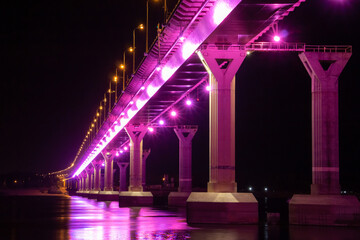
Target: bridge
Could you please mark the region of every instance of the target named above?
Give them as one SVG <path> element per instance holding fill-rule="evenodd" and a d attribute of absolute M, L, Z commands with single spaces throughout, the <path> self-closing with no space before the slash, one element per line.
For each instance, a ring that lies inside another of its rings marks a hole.
<path fill-rule="evenodd" d="M 153 204 L 153 194 L 144 190 L 145 162 L 151 150 L 143 150 L 143 139 L 147 132 L 159 127 L 169 127 L 173 128 L 179 140 L 179 189 L 169 194 L 169 205 L 186 206 L 188 223 L 204 223 L 249 224 L 258 222 L 258 204 L 253 194 L 238 192 L 235 174 L 235 75 L 245 58 L 254 51 L 269 52 L 297 52 L 312 81 L 312 182 L 310 195 L 294 195 L 289 204 L 289 218 L 291 224 L 341 225 L 350 224 L 360 212 L 360 202 L 353 196 L 340 196 L 339 173 L 338 114 L 338 79 L 352 53 L 351 46 L 308 45 L 303 43 L 284 43 L 277 37 L 277 24 L 306 0 L 284 0 L 280 1 L 264 0 L 181 0 L 166 21 L 165 26 L 158 32 L 158 36 L 150 47 L 128 82 L 123 78 L 124 88 L 111 102 L 112 88 L 99 109 L 98 116 L 87 133 L 71 165 L 66 169 L 52 173 L 66 180 L 69 187 L 76 188 L 79 195 L 100 200 L 118 200 L 120 206 L 140 206 Z M 167 115 L 176 116 L 176 105 L 183 100 L 191 104 L 187 96 L 198 87 L 208 85 L 209 95 L 210 142 L 209 179 L 206 192 L 192 192 L 191 151 L 192 139 L 196 133 L 198 126 L 184 125 L 169 126 L 166 122 Z M 120 183 L 119 192 L 113 189 L 113 167 L 116 157 L 128 151 L 130 156 L 129 161 L 117 161 L 120 173 Z M 101 170 L 104 164 L 104 187 L 101 189 Z M 126 185 L 126 170 L 129 166 L 129 186 Z M 111 110 L 106 114 L 107 106 Z"/>

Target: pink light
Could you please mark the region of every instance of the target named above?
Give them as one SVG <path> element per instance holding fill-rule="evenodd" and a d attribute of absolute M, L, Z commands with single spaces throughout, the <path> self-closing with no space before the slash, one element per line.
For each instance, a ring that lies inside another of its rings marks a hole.
<path fill-rule="evenodd" d="M 197 49 L 198 45 L 199 44 L 195 44 L 189 41 L 188 41 L 186 42 L 185 42 L 182 48 L 182 56 L 184 60 L 185 60 L 191 56 L 193 52 Z"/>
<path fill-rule="evenodd" d="M 173 74 L 177 69 L 178 68 L 171 68 L 167 66 L 163 68 L 161 72 L 161 76 L 164 81 L 167 81 Z"/>
<path fill-rule="evenodd" d="M 156 93 L 159 88 L 157 87 L 155 87 L 151 85 L 150 84 L 147 88 L 147 93 L 149 97 L 151 97 Z"/>
<path fill-rule="evenodd" d="M 105 163 L 102 163 L 102 166 L 105 166 Z"/>
<path fill-rule="evenodd" d="M 164 120 L 159 120 L 159 124 L 162 125 L 166 124 L 165 123 Z"/>
<path fill-rule="evenodd" d="M 178 39 L 182 42 L 185 40 L 185 36 L 184 38 L 183 36 Z"/>
<path fill-rule="evenodd" d="M 145 90 L 145 86 L 143 86 L 139 89 L 144 90 Z"/>
<path fill-rule="evenodd" d="M 124 116 L 126 114 L 123 112 L 122 111 L 121 116 Z"/>
<path fill-rule="evenodd" d="M 206 90 L 210 92 L 211 91 L 211 87 L 212 86 L 208 85 L 206 86 Z"/>
<path fill-rule="evenodd" d="M 275 42 L 279 42 L 281 40 L 280 36 L 276 35 L 273 37 L 273 39 Z"/>
<path fill-rule="evenodd" d="M 189 99 L 186 101 L 186 105 L 190 106 L 192 103 L 193 102 Z"/>
<path fill-rule="evenodd" d="M 124 148 L 125 151 L 129 149 L 128 148 L 126 145 Z"/>
<path fill-rule="evenodd" d="M 223 2 L 218 2 L 215 7 L 213 17 L 213 21 L 215 25 L 219 25 L 229 14 L 232 10 L 232 7 L 227 4 L 229 3 Z"/>
<path fill-rule="evenodd" d="M 157 67 L 156 70 L 159 71 L 161 70 L 161 67 Z"/>
<path fill-rule="evenodd" d="M 116 156 L 118 157 L 119 156 L 119 152 L 116 152 Z"/>
<path fill-rule="evenodd" d="M 120 150 L 121 155 L 123 152 L 123 150 Z"/>
<path fill-rule="evenodd" d="M 134 104 L 133 100 L 132 102 L 131 100 L 129 104 L 131 105 Z"/>
<path fill-rule="evenodd" d="M 172 112 L 170 113 L 172 117 L 174 117 L 178 114 L 174 111 L 170 111 Z"/>
<path fill-rule="evenodd" d="M 148 129 L 150 132 L 154 132 L 154 128 L 150 127 L 148 127 Z"/>

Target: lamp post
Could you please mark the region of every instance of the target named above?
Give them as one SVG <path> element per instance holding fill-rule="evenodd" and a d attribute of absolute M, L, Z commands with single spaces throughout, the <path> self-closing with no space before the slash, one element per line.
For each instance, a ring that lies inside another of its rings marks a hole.
<path fill-rule="evenodd" d="M 144 28 L 143 24 L 140 24 L 138 27 L 134 28 L 133 33 L 133 52 L 132 50 L 133 54 L 133 75 L 135 72 L 135 33 L 136 29 L 138 29 L 143 30 Z"/>
<path fill-rule="evenodd" d="M 116 69 L 116 75 L 114 76 L 115 88 L 115 104 L 117 101 L 117 82 L 118 78 L 117 73 L 117 67 Z"/>
<path fill-rule="evenodd" d="M 149 17 L 149 0 L 147 0 L 146 3 L 146 24 L 145 28 L 146 32 L 146 55 L 148 52 L 148 33 Z M 166 23 L 167 15 L 167 2 L 168 1 L 164 0 L 164 23 Z"/>
<path fill-rule="evenodd" d="M 131 47 L 127 49 L 123 52 L 123 62 L 120 66 L 120 70 L 121 68 L 123 72 L 122 76 L 123 82 L 122 91 L 126 90 L 125 89 L 126 73 L 126 51 L 128 51 L 132 53 L 133 52 L 133 48 Z"/>

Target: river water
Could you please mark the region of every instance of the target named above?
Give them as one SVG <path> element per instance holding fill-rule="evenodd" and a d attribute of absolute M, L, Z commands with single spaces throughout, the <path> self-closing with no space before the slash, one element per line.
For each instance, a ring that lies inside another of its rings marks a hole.
<path fill-rule="evenodd" d="M 118 202 L 99 202 L 76 196 L 69 197 L 53 196 L 19 196 L 17 197 L 0 197 L 0 239 L 82 239 L 86 240 L 97 239 L 186 239 L 213 240 L 243 240 L 278 239 L 305 240 L 336 240 L 340 239 L 355 240 L 360 240 L 360 228 L 330 227 L 315 227 L 279 225 L 268 225 L 264 223 L 257 225 L 241 225 L 233 226 L 211 225 L 187 226 L 184 208 L 163 208 L 141 207 L 119 208 Z"/>

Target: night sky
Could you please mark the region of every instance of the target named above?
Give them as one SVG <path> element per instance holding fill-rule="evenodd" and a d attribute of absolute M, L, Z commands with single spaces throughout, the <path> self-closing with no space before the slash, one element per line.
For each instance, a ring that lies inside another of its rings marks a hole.
<path fill-rule="evenodd" d="M 0 157 L 1 161 L 0 174 L 21 171 L 44 173 L 60 170 L 69 166 L 73 160 L 99 104 L 118 65 L 121 61 L 123 52 L 132 42 L 132 30 L 141 23 L 145 23 L 145 0 L 127 1 L 45 1 L 11 2 L 1 8 L 1 51 L 0 112 Z M 269 186 L 275 189 L 307 191 L 311 182 L 311 102 L 310 79 L 296 53 L 254 53 L 246 59 L 237 74 L 236 123 L 236 178 L 239 190 L 250 185 L 257 187 Z M 289 42 L 303 42 L 309 44 L 353 45 L 353 54 L 339 80 L 340 152 L 340 177 L 343 188 L 360 190 L 360 93 L 360 48 L 360 32 L 357 24 L 360 20 L 360 3 L 356 0 L 308 0 L 282 21 L 278 29 L 288 34 L 283 40 Z M 197 187 L 205 187 L 208 177 L 208 95 L 201 89 L 193 93 L 200 98 L 192 108 L 182 112 L 181 123 L 198 124 L 200 128 L 193 141 L 193 184 Z M 144 138 L 144 146 L 153 149 L 148 161 L 148 183 L 157 184 L 164 173 L 177 177 L 178 141 L 172 130 L 163 129 Z M 149 44 L 153 41 L 156 33 L 156 24 L 163 20 L 162 2 L 150 2 Z M 137 32 L 137 56 L 141 56 L 145 49 L 145 33 Z M 177 0 L 167 0 L 171 11 Z"/>

